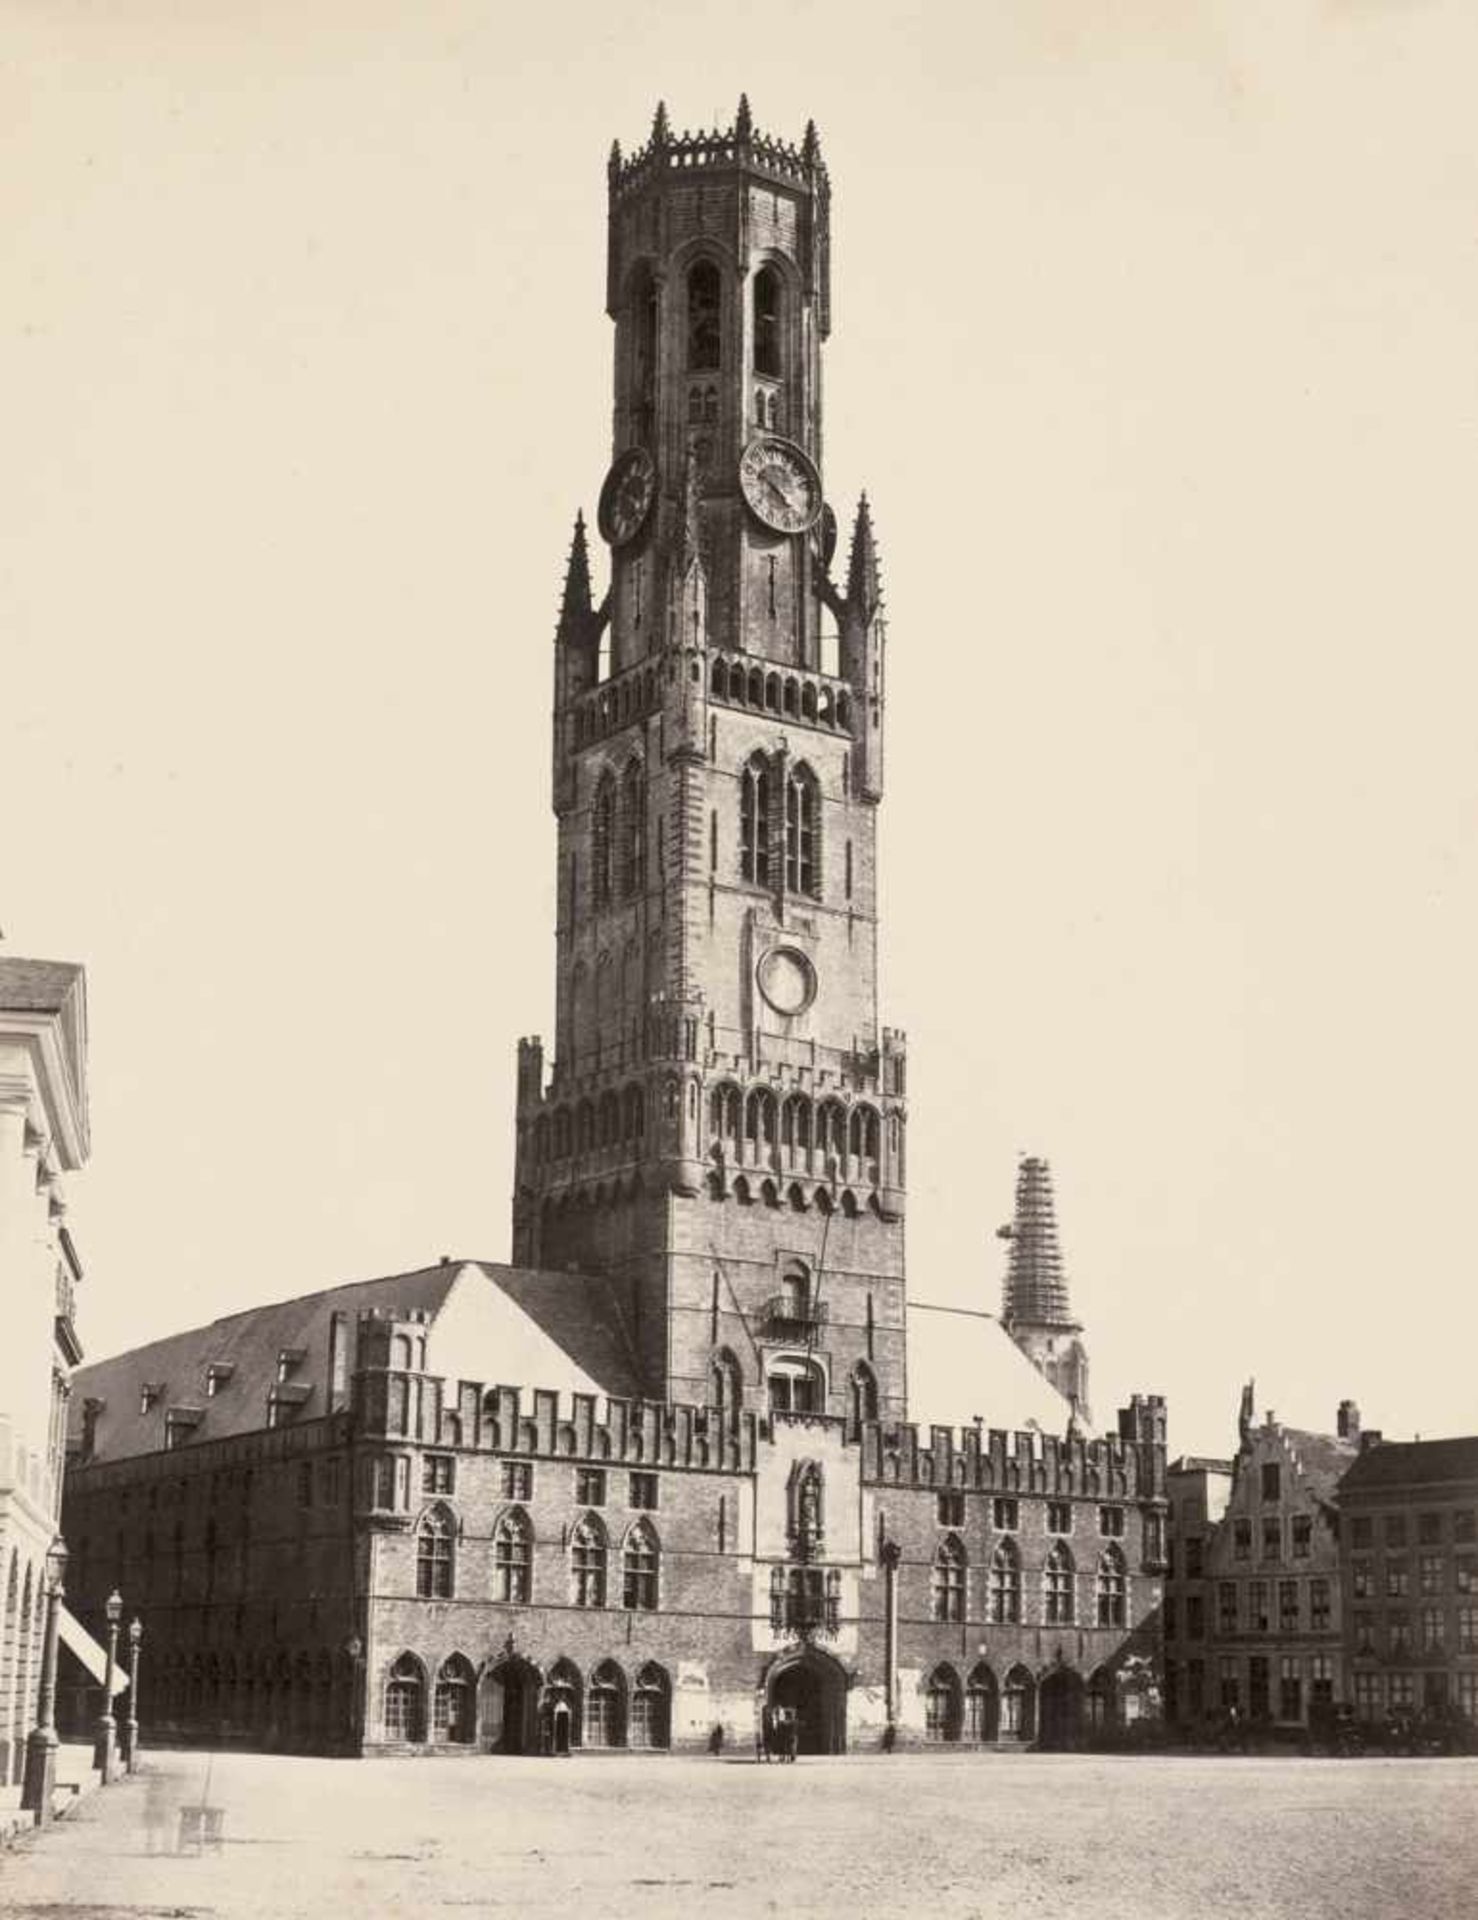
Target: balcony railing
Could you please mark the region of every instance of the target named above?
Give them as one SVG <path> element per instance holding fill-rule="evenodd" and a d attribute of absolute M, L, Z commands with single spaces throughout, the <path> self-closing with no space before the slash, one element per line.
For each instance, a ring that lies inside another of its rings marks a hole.
<path fill-rule="evenodd" d="M 768 1328 L 790 1337 L 802 1336 L 827 1324 L 828 1302 L 812 1300 L 801 1301 L 789 1295 L 781 1294 L 770 1298 L 765 1304 L 763 1316 Z"/>

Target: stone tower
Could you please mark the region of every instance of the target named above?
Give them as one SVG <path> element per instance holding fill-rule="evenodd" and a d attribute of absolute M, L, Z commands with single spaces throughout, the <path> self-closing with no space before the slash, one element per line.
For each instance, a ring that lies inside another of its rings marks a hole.
<path fill-rule="evenodd" d="M 646 146 L 610 157 L 607 311 L 614 324 L 613 461 L 601 491 L 597 524 L 610 553 L 610 589 L 596 602 L 583 520 L 577 520 L 554 647 L 553 803 L 558 825 L 557 1007 L 552 1063 L 536 1039 L 520 1044 L 513 1256 L 520 1266 L 601 1273 L 627 1304 L 629 1345 L 648 1394 L 726 1407 L 770 1405 L 890 1418 L 904 1412 L 904 1038 L 878 1021 L 876 819 L 882 788 L 884 626 L 876 548 L 865 498 L 857 509 L 844 588 L 831 575 L 837 521 L 822 497 L 821 352 L 830 328 L 829 183 L 813 125 L 797 147 L 757 133 L 745 99 L 728 131 L 675 136 L 660 106 Z"/>
<path fill-rule="evenodd" d="M 1012 1224 L 999 1230 L 1010 1246 L 1001 1323 L 1017 1345 L 1085 1421 L 1091 1418 L 1088 1395 L 1088 1357 L 1081 1338 L 1082 1326 L 1073 1318 L 1058 1237 L 1050 1166 L 1044 1158 L 1025 1155 L 1019 1165 Z"/>

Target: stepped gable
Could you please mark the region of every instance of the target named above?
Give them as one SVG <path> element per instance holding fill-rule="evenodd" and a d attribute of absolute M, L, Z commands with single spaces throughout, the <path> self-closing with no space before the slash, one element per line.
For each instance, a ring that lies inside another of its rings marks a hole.
<path fill-rule="evenodd" d="M 907 1308 L 908 1398 L 910 1418 L 926 1426 L 968 1427 L 978 1416 L 1011 1430 L 1033 1428 L 1058 1433 L 1065 1431 L 1073 1414 L 1070 1402 L 1016 1345 L 995 1315 L 910 1301 Z M 1092 1428 L 1079 1416 L 1077 1430 L 1090 1435 Z"/>
<path fill-rule="evenodd" d="M 1323 1500 L 1332 1501 L 1339 1483 L 1358 1455 L 1358 1444 L 1324 1433 L 1284 1427 L 1282 1431 L 1289 1450 L 1300 1473 L 1313 1492 Z"/>

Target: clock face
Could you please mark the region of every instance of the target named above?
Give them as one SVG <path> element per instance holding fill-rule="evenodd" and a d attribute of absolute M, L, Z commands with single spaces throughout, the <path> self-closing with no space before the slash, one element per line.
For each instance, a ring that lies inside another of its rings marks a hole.
<path fill-rule="evenodd" d="M 807 957 L 793 947 L 776 947 L 764 954 L 757 969 L 758 983 L 762 996 L 775 1012 L 786 1017 L 793 1017 L 805 1011 L 814 999 L 817 985 L 814 969 Z"/>
<path fill-rule="evenodd" d="M 598 525 L 603 536 L 613 548 L 626 544 L 640 532 L 650 511 L 656 493 L 656 469 L 651 454 L 644 447 L 634 447 L 619 456 L 609 472 L 602 488 L 598 510 Z"/>
<path fill-rule="evenodd" d="M 822 510 L 821 482 L 814 466 L 802 449 L 775 436 L 761 436 L 750 442 L 740 461 L 740 484 L 747 504 L 762 524 L 779 533 L 791 534 L 804 532 L 815 523 Z"/>

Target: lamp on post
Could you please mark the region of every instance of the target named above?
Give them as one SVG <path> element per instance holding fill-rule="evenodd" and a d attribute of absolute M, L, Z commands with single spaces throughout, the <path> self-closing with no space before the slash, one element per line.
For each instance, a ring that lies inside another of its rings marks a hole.
<path fill-rule="evenodd" d="M 350 1634 L 345 1644 L 345 1652 L 351 1664 L 350 1734 L 351 1751 L 357 1755 L 362 1745 L 361 1697 L 362 1693 L 361 1677 L 364 1646 L 358 1633 Z"/>
<path fill-rule="evenodd" d="M 144 1629 L 136 1615 L 130 1623 L 128 1633 L 130 1666 L 129 1711 L 125 1727 L 125 1769 L 131 1773 L 136 1770 L 139 1742 L 138 1698 L 140 1650 Z"/>
<path fill-rule="evenodd" d="M 57 1534 L 46 1554 L 44 1577 L 46 1600 L 37 1723 L 28 1736 L 21 1808 L 34 1814 L 37 1827 L 49 1824 L 52 1818 L 57 1736 L 55 1724 L 55 1698 L 59 1613 L 68 1554 L 63 1539 Z"/>
<path fill-rule="evenodd" d="M 105 1603 L 105 1615 L 108 1628 L 107 1661 L 104 1679 L 104 1707 L 99 1720 L 94 1749 L 94 1765 L 104 1786 L 111 1781 L 115 1769 L 117 1728 L 113 1708 L 113 1676 L 115 1668 L 119 1628 L 123 1611 L 123 1603 L 120 1593 L 114 1588 Z"/>

